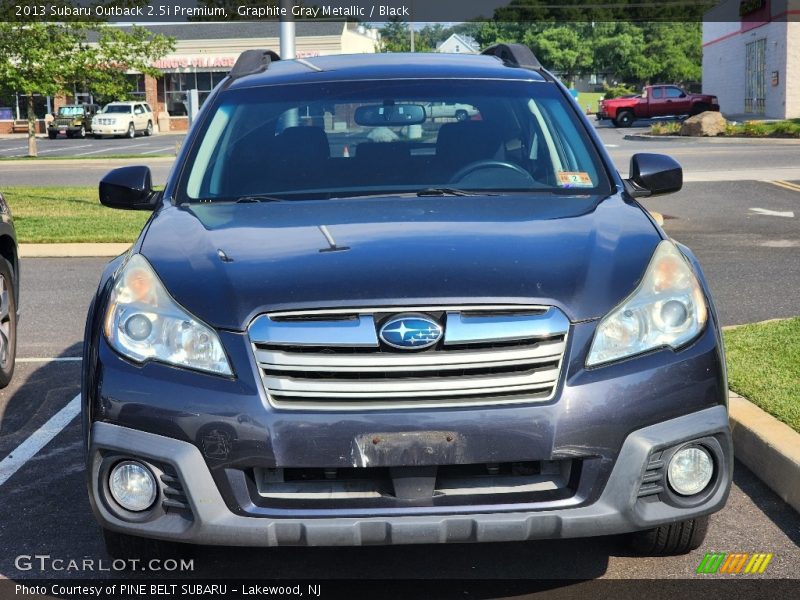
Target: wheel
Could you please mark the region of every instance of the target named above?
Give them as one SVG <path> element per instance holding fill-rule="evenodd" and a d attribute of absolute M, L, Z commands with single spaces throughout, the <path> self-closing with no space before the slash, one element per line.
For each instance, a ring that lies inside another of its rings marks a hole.
<path fill-rule="evenodd" d="M 151 121 L 148 121 L 147 126 L 144 132 L 144 135 L 148 137 L 153 135 L 153 125 Z"/>
<path fill-rule="evenodd" d="M 53 131 L 48 131 L 48 135 L 49 139 L 53 140 L 57 138 L 58 133 Z"/>
<path fill-rule="evenodd" d="M 65 134 L 68 139 L 72 139 L 74 137 L 74 133 L 70 131 L 66 131 Z"/>
<path fill-rule="evenodd" d="M 466 110 L 460 109 L 455 112 L 455 117 L 457 121 L 465 121 L 467 120 L 469 115 L 468 114 Z"/>
<path fill-rule="evenodd" d="M 126 133 L 126 137 L 130 139 L 136 138 L 135 137 L 135 131 L 134 124 L 130 122 L 128 129 Z"/>
<path fill-rule="evenodd" d="M 708 110 L 708 106 L 706 104 L 702 103 L 697 103 L 699 104 L 695 104 L 692 108 L 692 115 L 695 115 L 700 114 Z"/>
<path fill-rule="evenodd" d="M 14 373 L 16 350 L 16 334 L 17 318 L 15 284 L 10 263 L 6 259 L 0 258 L 0 388 L 6 387 L 10 382 Z"/>
<path fill-rule="evenodd" d="M 630 127 L 633 123 L 635 119 L 634 112 L 627 110 L 619 112 L 614 123 L 618 127 Z"/>
<path fill-rule="evenodd" d="M 170 558 L 174 559 L 189 556 L 192 549 L 191 545 L 129 535 L 109 530 L 104 528 L 103 535 L 106 551 L 114 559 L 132 559 L 136 558 L 144 560 L 155 558 L 165 559 Z"/>
<path fill-rule="evenodd" d="M 86 131 L 85 126 L 81 126 L 81 127 L 78 133 L 78 137 L 79 137 L 82 139 L 86 137 Z"/>
<path fill-rule="evenodd" d="M 630 534 L 630 544 L 633 551 L 640 555 L 676 555 L 685 554 L 698 548 L 703 542 L 706 536 L 709 522 L 709 516 L 704 516 L 693 519 L 659 526 L 655 528 Z"/>

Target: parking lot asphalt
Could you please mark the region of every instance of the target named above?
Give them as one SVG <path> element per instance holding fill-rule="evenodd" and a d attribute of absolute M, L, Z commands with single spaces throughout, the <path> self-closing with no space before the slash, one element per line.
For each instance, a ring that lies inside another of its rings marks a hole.
<path fill-rule="evenodd" d="M 46 137 L 37 137 L 37 147 L 39 156 L 43 158 L 63 158 L 67 157 L 82 158 L 95 158 L 112 155 L 140 155 L 145 157 L 152 155 L 175 154 L 176 144 L 180 144 L 184 137 L 183 133 L 167 133 L 147 137 L 138 135 L 134 139 L 106 137 L 102 139 L 95 139 L 91 136 L 81 139 L 77 138 L 71 139 L 61 136 L 53 140 Z M 20 158 L 27 156 L 28 150 L 27 138 L 23 136 L 0 138 L 0 159 Z"/>

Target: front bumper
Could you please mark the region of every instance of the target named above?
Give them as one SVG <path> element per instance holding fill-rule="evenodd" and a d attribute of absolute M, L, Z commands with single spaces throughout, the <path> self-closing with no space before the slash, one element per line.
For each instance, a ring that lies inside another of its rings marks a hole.
<path fill-rule="evenodd" d="M 235 514 L 226 504 L 199 449 L 187 442 L 103 422 L 93 423 L 91 433 L 89 488 L 93 510 L 101 525 L 109 529 L 141 536 L 207 545 L 266 546 L 300 545 L 309 546 L 512 541 L 621 534 L 712 513 L 722 508 L 727 498 L 732 478 L 732 448 L 726 407 L 716 406 L 638 429 L 626 437 L 599 499 L 589 504 L 572 508 L 532 511 L 513 511 L 472 514 L 429 514 L 369 517 L 278 518 L 256 517 Z M 138 516 L 131 520 L 122 518 L 110 510 L 101 490 L 103 457 L 111 455 L 133 457 L 168 465 L 174 472 L 191 510 L 181 513 L 156 511 L 151 518 Z M 655 453 L 682 443 L 704 438 L 718 440 L 721 453 L 716 457 L 716 478 L 701 502 L 692 506 L 642 498 L 640 492 L 643 479 Z"/>
<path fill-rule="evenodd" d="M 118 125 L 92 125 L 92 133 L 96 135 L 121 135 L 127 133 L 128 129 L 128 124 L 123 125 L 122 124 Z"/>

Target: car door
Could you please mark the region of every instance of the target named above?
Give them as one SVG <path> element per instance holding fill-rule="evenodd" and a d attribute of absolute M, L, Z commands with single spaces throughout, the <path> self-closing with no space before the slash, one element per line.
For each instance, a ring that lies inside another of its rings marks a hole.
<path fill-rule="evenodd" d="M 666 114 L 676 115 L 687 114 L 691 111 L 691 102 L 688 95 L 681 89 L 675 86 L 669 86 L 665 88 L 666 103 L 669 107 L 670 112 Z"/>
<path fill-rule="evenodd" d="M 669 106 L 665 97 L 663 86 L 655 86 L 650 89 L 649 100 L 649 117 L 657 117 L 669 114 Z"/>
<path fill-rule="evenodd" d="M 146 129 L 147 119 L 146 114 L 144 108 L 142 104 L 135 104 L 133 109 L 134 115 L 134 121 L 136 130 L 139 131 Z"/>

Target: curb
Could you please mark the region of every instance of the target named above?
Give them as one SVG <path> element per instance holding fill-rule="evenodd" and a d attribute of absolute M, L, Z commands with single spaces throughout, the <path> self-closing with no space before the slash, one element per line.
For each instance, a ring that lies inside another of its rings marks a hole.
<path fill-rule="evenodd" d="M 800 512 L 800 434 L 731 390 L 729 394 L 729 413 L 735 457 L 747 466 L 753 473 L 796 511 Z"/>
<path fill-rule="evenodd" d="M 57 244 L 19 244 L 19 258 L 52 258 L 95 257 L 114 257 L 126 252 L 132 244 L 126 243 L 65 243 Z"/>
<path fill-rule="evenodd" d="M 800 139 L 780 138 L 736 137 L 729 137 L 725 136 L 717 137 L 687 136 L 659 135 L 639 134 L 625 134 L 622 139 L 633 141 L 664 142 L 679 142 L 688 143 L 695 142 L 715 144 L 780 145 L 800 145 Z"/>

